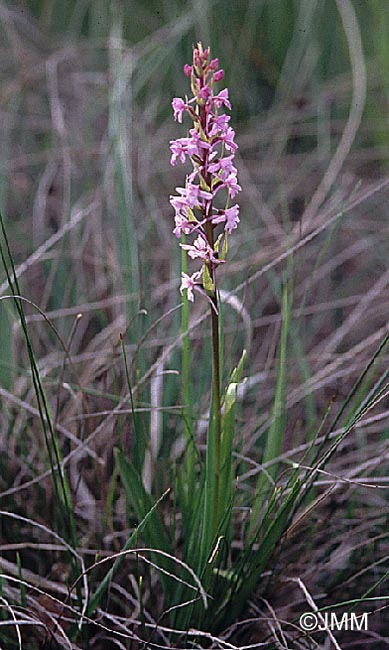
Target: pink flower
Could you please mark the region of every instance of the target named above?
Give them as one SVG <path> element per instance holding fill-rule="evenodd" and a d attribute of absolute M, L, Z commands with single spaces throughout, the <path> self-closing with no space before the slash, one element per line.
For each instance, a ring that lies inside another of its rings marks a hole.
<path fill-rule="evenodd" d="M 196 272 L 190 276 L 183 272 L 181 278 L 180 294 L 183 295 L 183 291 L 187 289 L 187 296 L 189 301 L 194 302 L 194 297 L 193 290 L 196 289 L 196 280 L 198 280 L 201 275 L 201 272 Z"/>
<path fill-rule="evenodd" d="M 187 205 L 185 198 L 178 196 L 170 196 L 169 201 L 173 208 L 174 208 L 176 212 L 183 211 L 184 211 Z M 177 188 L 175 189 L 179 189 L 181 188 Z"/>
<path fill-rule="evenodd" d="M 189 256 L 193 259 L 197 258 L 201 259 L 205 262 L 216 264 L 222 263 L 225 260 L 221 260 L 216 256 L 215 252 L 208 243 L 206 239 L 201 235 L 200 235 L 194 240 L 193 245 L 181 244 L 179 245 L 185 250 L 187 250 Z"/>
<path fill-rule="evenodd" d="M 233 153 L 232 155 L 220 160 L 220 162 L 223 180 L 227 178 L 230 174 L 237 175 L 237 169 L 232 163 L 235 154 Z"/>
<path fill-rule="evenodd" d="M 201 153 L 200 149 L 205 149 L 209 150 L 211 147 L 210 143 L 202 139 L 200 133 L 195 129 L 191 129 L 189 132 L 190 136 L 191 134 L 192 143 L 197 145 L 196 146 L 198 147 L 199 153 Z"/>
<path fill-rule="evenodd" d="M 213 252 L 208 243 L 202 236 L 198 236 L 196 240 L 192 243 L 194 245 L 180 244 L 183 249 L 188 251 L 188 255 L 193 259 L 199 258 L 204 260 L 209 260 L 212 256 Z"/>
<path fill-rule="evenodd" d="M 238 214 L 239 214 L 239 205 L 237 204 L 225 210 L 226 221 L 225 230 L 231 235 L 232 230 L 236 229 L 238 224 L 240 221 Z"/>
<path fill-rule="evenodd" d="M 212 121 L 211 119 L 212 125 L 209 134 L 212 136 L 217 135 L 220 131 L 222 134 L 226 133 L 228 127 L 228 123 L 231 117 L 225 114 L 222 114 L 217 116 L 212 116 Z"/>
<path fill-rule="evenodd" d="M 225 187 L 229 190 L 229 194 L 232 199 L 236 196 L 237 193 L 241 191 L 241 186 L 237 183 L 237 179 L 236 174 L 232 173 L 226 178 L 226 179 L 222 181 L 224 186 Z"/>
<path fill-rule="evenodd" d="M 172 152 L 171 161 L 171 165 L 176 165 L 178 157 L 182 163 L 185 163 L 185 155 L 191 156 L 198 153 L 198 149 L 197 145 L 192 138 L 180 138 L 170 142 L 170 148 Z"/>
<path fill-rule="evenodd" d="M 214 193 L 199 189 L 198 193 L 198 197 L 205 200 L 206 201 L 212 200 L 213 196 L 213 194 Z M 198 185 L 197 187 L 199 187 Z"/>
<path fill-rule="evenodd" d="M 230 208 L 223 210 L 218 211 L 218 214 L 212 217 L 212 223 L 214 224 L 225 223 L 225 230 L 231 235 L 232 230 L 236 229 L 239 222 L 239 205 L 237 204 Z"/>
<path fill-rule="evenodd" d="M 226 222 L 225 210 L 219 210 L 218 213 L 213 216 L 212 217 L 212 223 L 215 225 Z"/>
<path fill-rule="evenodd" d="M 179 121 L 177 122 L 182 123 L 183 116 L 183 112 L 188 109 L 188 108 L 184 101 L 180 98 L 174 98 L 172 101 L 172 105 L 174 113 L 174 119 Z"/>
<path fill-rule="evenodd" d="M 191 184 L 184 188 L 178 187 L 174 188 L 181 196 L 170 196 L 170 202 L 176 211 L 179 210 L 184 210 L 187 206 L 193 208 L 197 201 L 197 190 L 193 189 L 198 187 Z"/>
<path fill-rule="evenodd" d="M 205 200 L 210 200 L 213 198 L 213 194 L 204 190 L 201 190 L 200 186 L 188 181 L 185 188 L 176 187 L 176 191 L 182 196 L 171 196 L 169 200 L 176 211 L 185 210 L 186 206 L 192 209 L 196 206 L 201 206 L 204 199 Z"/>
<path fill-rule="evenodd" d="M 230 127 L 228 127 L 226 131 L 219 136 L 219 139 L 224 142 L 224 143 L 226 147 L 229 151 L 235 151 L 238 147 L 234 141 L 235 134 L 234 130 Z"/>
<path fill-rule="evenodd" d="M 209 165 L 208 170 L 214 174 L 218 174 L 221 170 L 222 176 L 226 177 L 231 173 L 235 173 L 237 172 L 236 168 L 232 165 L 232 161 L 235 155 L 232 155 L 227 157 L 219 159 Z"/>
<path fill-rule="evenodd" d="M 206 85 L 200 90 L 199 97 L 204 100 L 207 100 L 211 95 L 212 94 L 210 89 L 209 86 Z"/>
<path fill-rule="evenodd" d="M 228 99 L 228 90 L 229 89 L 225 88 L 217 95 L 213 97 L 213 100 L 217 109 L 220 109 L 222 105 L 224 105 L 231 110 L 231 104 L 229 100 Z"/>
<path fill-rule="evenodd" d="M 188 77 L 190 78 L 193 73 L 193 67 L 188 64 L 185 64 L 184 67 L 184 74 Z"/>
<path fill-rule="evenodd" d="M 190 234 L 193 228 L 192 223 L 180 213 L 175 213 L 175 222 L 176 226 L 173 230 L 173 232 L 178 239 L 180 238 L 182 233 L 186 234 Z"/>

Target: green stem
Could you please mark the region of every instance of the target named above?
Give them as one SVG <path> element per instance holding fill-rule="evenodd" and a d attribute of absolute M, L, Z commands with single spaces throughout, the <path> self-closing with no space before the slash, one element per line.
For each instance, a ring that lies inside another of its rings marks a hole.
<path fill-rule="evenodd" d="M 198 569 L 206 583 L 213 578 L 208 570 L 209 566 L 209 561 L 224 514 L 222 509 L 223 499 L 221 492 L 223 482 L 221 474 L 222 448 L 221 388 L 219 322 L 218 301 L 216 287 L 209 297 L 211 304 L 212 366 L 212 395 L 207 437 L 205 472 L 205 486 L 203 518 Z"/>
<path fill-rule="evenodd" d="M 185 405 L 184 416 L 185 456 L 186 475 L 188 508 L 193 497 L 195 485 L 195 449 L 192 428 L 192 407 L 190 358 L 189 318 L 189 307 L 187 295 L 183 295 L 183 300 L 181 324 L 181 330 L 183 335 L 182 350 L 182 392 L 183 402 Z M 182 271 L 187 273 L 187 265 L 186 252 L 182 249 L 181 257 Z M 185 236 L 183 233 L 180 240 L 185 244 Z"/>
<path fill-rule="evenodd" d="M 220 348 L 219 333 L 219 321 L 218 300 L 216 286 L 216 268 L 212 262 L 206 263 L 209 276 L 212 281 L 212 292 L 208 293 L 211 303 L 212 358 L 212 412 L 210 416 L 207 440 L 206 480 L 206 490 L 203 535 L 203 540 L 207 540 L 202 546 L 206 553 L 210 552 L 222 520 L 220 486 L 221 488 L 221 439 L 222 433 L 221 410 Z M 210 247 L 214 252 L 214 226 L 211 221 L 212 209 L 212 198 L 204 204 L 203 215 L 205 222 L 205 234 Z M 212 185 L 212 180 L 208 168 L 208 150 L 204 149 L 202 162 L 205 184 L 209 189 Z M 204 104 L 200 108 L 200 122 L 203 133 L 207 132 L 207 122 Z M 200 79 L 200 87 L 204 87 L 206 83 L 206 75 Z"/>
<path fill-rule="evenodd" d="M 222 514 L 220 510 L 221 499 L 220 490 L 221 454 L 221 434 L 222 430 L 221 421 L 221 400 L 220 371 L 220 359 L 219 326 L 218 303 L 216 289 L 212 298 L 211 317 L 212 339 L 212 366 L 213 396 L 212 401 L 213 413 L 212 411 L 213 425 L 212 429 L 213 437 L 214 457 L 215 487 L 214 518 L 213 533 L 215 536 L 221 521 Z"/>

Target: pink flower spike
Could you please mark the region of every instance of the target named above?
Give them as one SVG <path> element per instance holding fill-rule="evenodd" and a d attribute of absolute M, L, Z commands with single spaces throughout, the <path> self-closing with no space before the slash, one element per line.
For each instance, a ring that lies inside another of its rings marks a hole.
<path fill-rule="evenodd" d="M 180 289 L 182 295 L 185 290 L 189 301 L 194 301 L 194 291 L 203 295 L 215 311 L 216 271 L 218 266 L 224 262 L 226 245 L 220 258 L 218 249 L 220 236 L 225 237 L 238 227 L 239 219 L 239 205 L 227 207 L 241 189 L 237 179 L 237 170 L 233 163 L 237 147 L 234 130 L 229 126 L 230 116 L 226 115 L 227 109 L 231 110 L 228 88 L 224 88 L 218 94 L 214 84 L 223 80 L 225 75 L 224 70 L 219 68 L 218 58 L 211 59 L 210 48 L 203 49 L 202 43 L 193 49 L 193 63 L 184 65 L 184 74 L 189 78 L 191 94 L 189 98 L 173 98 L 172 103 L 175 120 L 182 123 L 184 112 L 188 112 L 192 122 L 192 128 L 188 128 L 187 137 L 170 141 L 171 164 L 176 165 L 179 161 L 183 163 L 191 162 L 191 169 L 187 171 L 184 186 L 176 188 L 176 195 L 169 198 L 174 211 L 175 226 L 173 232 L 177 239 L 186 234 L 187 240 L 179 245 L 202 269 L 192 275 L 182 274 Z M 225 206 L 223 210 L 215 206 L 216 201 Z M 219 233 L 214 232 L 218 226 Z"/>
<path fill-rule="evenodd" d="M 178 120 L 179 123 L 182 123 L 183 116 L 183 112 L 188 109 L 188 108 L 184 101 L 180 98 L 174 98 L 172 101 L 172 105 L 174 113 L 174 120 Z"/>
<path fill-rule="evenodd" d="M 180 291 L 181 295 L 183 295 L 183 291 L 187 289 L 187 296 L 189 301 L 194 302 L 194 296 L 193 292 L 196 288 L 196 280 L 198 280 L 202 272 L 196 272 L 190 276 L 182 271 Z"/>
<path fill-rule="evenodd" d="M 213 81 L 216 82 L 220 82 L 224 77 L 224 71 L 225 70 L 221 69 L 215 72 L 213 76 Z"/>

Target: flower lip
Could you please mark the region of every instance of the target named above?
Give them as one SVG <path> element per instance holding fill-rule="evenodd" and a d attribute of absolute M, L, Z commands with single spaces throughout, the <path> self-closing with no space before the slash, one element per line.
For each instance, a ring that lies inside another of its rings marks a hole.
<path fill-rule="evenodd" d="M 208 85 L 207 85 L 200 89 L 199 97 L 204 100 L 207 100 L 211 95 L 212 94 L 210 89 Z"/>
<path fill-rule="evenodd" d="M 219 94 L 213 97 L 213 100 L 215 104 L 216 108 L 220 109 L 222 105 L 224 105 L 231 110 L 231 104 L 228 98 L 229 95 L 227 87 L 221 91 L 220 90 Z"/>
<path fill-rule="evenodd" d="M 182 123 L 183 116 L 183 112 L 188 109 L 188 107 L 184 101 L 180 98 L 174 98 L 172 101 L 172 105 L 174 113 L 174 119 L 179 121 L 177 122 Z"/>
<path fill-rule="evenodd" d="M 181 279 L 180 292 L 183 296 L 183 292 L 186 288 L 188 300 L 192 302 L 194 301 L 194 296 L 193 291 L 197 289 L 198 285 L 196 281 L 200 278 L 201 274 L 200 272 L 196 272 L 190 276 L 182 271 Z"/>

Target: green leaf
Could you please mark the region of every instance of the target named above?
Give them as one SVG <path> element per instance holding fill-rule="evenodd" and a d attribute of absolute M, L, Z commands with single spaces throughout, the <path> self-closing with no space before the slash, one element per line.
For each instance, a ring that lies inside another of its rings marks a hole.
<path fill-rule="evenodd" d="M 237 384 L 241 383 L 241 379 L 243 371 L 244 364 L 246 359 L 246 350 L 244 349 L 238 364 L 234 370 L 232 371 L 230 381 L 228 386 L 230 386 L 232 384 Z M 228 391 L 228 387 L 227 388 Z"/>
<path fill-rule="evenodd" d="M 90 617 L 92 614 L 99 605 L 103 597 L 109 586 L 110 582 L 120 567 L 125 557 L 125 555 L 118 557 L 114 564 L 104 577 L 95 593 L 89 601 L 87 613 Z M 153 505 L 152 507 L 139 524 L 137 528 L 133 532 L 122 549 L 122 551 L 127 551 L 135 546 L 139 537 L 147 526 L 150 520 L 154 515 L 160 503 L 170 491 L 168 489 Z"/>
<path fill-rule="evenodd" d="M 239 383 L 240 383 L 246 354 L 246 350 L 244 350 L 238 365 L 233 371 L 231 375 L 231 379 L 227 386 L 223 400 L 224 409 L 222 419 L 221 448 L 220 496 L 224 503 L 224 510 L 226 513 L 228 508 L 232 508 L 233 502 L 233 466 L 232 461 L 233 443 L 235 430 L 234 411 Z"/>
<path fill-rule="evenodd" d="M 23 608 L 27 607 L 26 593 L 26 589 L 25 584 L 23 580 L 23 577 L 22 566 L 19 552 L 17 552 L 16 557 L 17 561 L 18 573 L 18 577 L 20 581 L 20 603 Z"/>
<path fill-rule="evenodd" d="M 224 260 L 226 258 L 228 251 L 228 234 L 229 233 L 225 232 L 223 243 L 223 246 L 220 254 L 220 258 Z"/>
<path fill-rule="evenodd" d="M 203 271 L 203 284 L 204 288 L 208 293 L 213 294 L 215 289 L 214 285 L 211 278 L 208 268 L 206 264 L 204 264 Z"/>
<path fill-rule="evenodd" d="M 214 250 L 218 252 L 219 252 L 219 246 L 223 236 L 223 233 L 221 233 L 218 237 L 214 245 Z"/>
<path fill-rule="evenodd" d="M 272 417 L 262 458 L 262 465 L 270 461 L 280 455 L 282 447 L 282 443 L 286 420 L 286 398 L 288 378 L 287 362 L 288 360 L 288 345 L 291 314 L 291 299 L 290 295 L 287 281 L 284 286 L 282 297 L 282 314 L 283 318 L 281 332 L 280 350 L 276 386 L 273 405 Z M 258 479 L 256 491 L 256 501 L 253 508 L 253 513 L 250 525 L 249 535 L 251 535 L 258 522 L 259 514 L 268 490 L 268 479 L 265 474 L 261 472 Z M 278 471 L 278 465 L 274 464 L 269 469 L 269 473 L 271 477 L 275 478 Z"/>
<path fill-rule="evenodd" d="M 210 192 L 211 190 L 210 186 L 207 184 L 203 176 L 201 174 L 199 175 L 200 185 L 201 189 L 205 191 Z"/>
<path fill-rule="evenodd" d="M 195 215 L 192 210 L 189 206 L 186 206 L 186 209 L 189 221 L 193 222 L 197 222 L 198 221 Z"/>
<path fill-rule="evenodd" d="M 124 455 L 117 447 L 114 451 L 116 461 L 118 465 L 121 479 L 129 502 L 133 508 L 138 519 L 142 521 L 153 508 L 154 501 L 144 487 L 141 475 L 135 467 Z M 147 528 L 146 526 L 142 537 L 149 546 L 169 553 L 171 551 L 169 539 L 158 512 L 154 509 L 149 518 Z"/>

